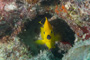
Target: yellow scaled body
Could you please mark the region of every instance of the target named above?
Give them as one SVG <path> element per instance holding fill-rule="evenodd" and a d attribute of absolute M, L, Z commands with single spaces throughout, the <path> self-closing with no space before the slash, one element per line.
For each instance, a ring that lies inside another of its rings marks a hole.
<path fill-rule="evenodd" d="M 41 34 L 42 40 L 37 40 L 36 43 L 40 44 L 44 44 L 50 49 L 55 47 L 55 40 L 56 42 L 58 38 L 54 35 L 53 29 L 51 25 L 48 21 L 46 17 L 45 16 L 46 19 L 44 24 L 42 28 L 41 26 Z"/>

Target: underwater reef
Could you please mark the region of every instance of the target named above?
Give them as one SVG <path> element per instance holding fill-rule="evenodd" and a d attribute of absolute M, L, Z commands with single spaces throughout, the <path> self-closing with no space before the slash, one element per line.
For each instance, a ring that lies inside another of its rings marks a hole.
<path fill-rule="evenodd" d="M 68 52 L 67 55 L 66 53 L 62 59 L 63 60 L 90 60 L 90 46 L 89 48 L 90 44 L 90 42 L 89 44 L 90 40 L 82 41 L 82 40 L 76 43 L 75 44 Z"/>
<path fill-rule="evenodd" d="M 20 42 L 18 37 L 13 38 L 15 39 L 9 38 L 11 41 L 9 41 L 6 43 L 0 43 L 0 60 L 26 60 L 30 58 L 31 56 L 29 53 L 29 52 L 26 46 Z"/>
<path fill-rule="evenodd" d="M 90 0 L 0 0 L 0 60 L 90 60 L 90 46 L 89 48 L 90 42 Z M 56 40 L 54 44 L 55 46 L 55 48 L 52 48 L 48 49 L 48 47 L 44 45 L 46 44 L 40 45 L 35 43 L 35 41 L 40 40 L 42 40 L 41 33 L 40 27 L 41 28 L 44 24 L 45 18 L 46 16 L 48 20 L 53 29 L 54 34 L 60 37 L 57 42 Z M 42 21 L 42 24 L 38 23 L 41 21 Z"/>

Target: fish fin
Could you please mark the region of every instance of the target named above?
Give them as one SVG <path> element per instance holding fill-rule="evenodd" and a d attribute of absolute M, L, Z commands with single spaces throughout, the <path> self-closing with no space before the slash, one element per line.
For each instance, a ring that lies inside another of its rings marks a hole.
<path fill-rule="evenodd" d="M 58 34 L 56 35 L 55 36 L 55 41 L 57 41 L 61 40 L 61 36 Z"/>
<path fill-rule="evenodd" d="M 36 40 L 35 43 L 40 44 L 44 44 L 43 40 Z"/>
<path fill-rule="evenodd" d="M 51 47 L 50 43 L 46 43 L 46 46 L 49 48 L 47 49 L 51 49 Z"/>
<path fill-rule="evenodd" d="M 40 23 L 42 25 L 44 24 L 40 22 L 42 21 L 42 20 L 37 23 Z"/>
<path fill-rule="evenodd" d="M 50 44 L 52 43 L 46 43 L 46 47 L 47 45 L 48 49 L 55 48 L 55 46 L 53 45 Z"/>
<path fill-rule="evenodd" d="M 47 20 L 47 17 L 44 18 Z"/>
<path fill-rule="evenodd" d="M 42 20 L 37 23 L 41 23 L 39 24 L 43 25 L 45 21 L 45 19 L 42 19 Z"/>

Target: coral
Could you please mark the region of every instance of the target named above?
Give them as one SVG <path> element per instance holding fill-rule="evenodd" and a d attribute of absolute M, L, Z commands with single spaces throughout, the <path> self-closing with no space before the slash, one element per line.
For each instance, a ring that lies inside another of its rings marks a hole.
<path fill-rule="evenodd" d="M 22 30 L 22 24 L 24 27 L 24 23 L 27 22 L 27 19 L 31 20 L 32 19 L 33 19 L 38 15 L 44 14 L 45 12 L 46 11 L 42 9 L 44 8 L 42 7 L 38 4 L 38 0 L 37 1 L 35 0 L 25 0 L 28 2 L 29 1 L 33 2 L 28 4 L 26 3 L 24 2 L 26 1 L 21 0 L 23 1 L 19 0 L 7 0 L 9 1 L 5 0 L 7 1 L 3 0 L 0 0 L 0 27 L 1 25 L 0 30 L 1 28 L 0 32 L 1 32 L 0 36 L 6 35 L 5 32 L 7 32 L 9 29 L 10 33 L 9 32 L 7 33 L 12 34 L 12 32 L 15 32 L 19 26 Z M 22 31 L 20 31 L 19 30 L 17 34 L 13 34 L 15 35 L 20 34 L 18 33 Z M 33 3 L 35 4 L 32 4 Z"/>
<path fill-rule="evenodd" d="M 35 57 L 34 57 L 29 60 L 61 60 L 58 58 L 54 57 L 52 53 L 51 52 L 46 50 L 47 51 L 40 52 L 40 54 L 39 54 Z"/>
<path fill-rule="evenodd" d="M 30 4 L 32 3 L 33 4 L 37 3 L 39 0 L 24 0 Z"/>
<path fill-rule="evenodd" d="M 64 54 L 64 58 L 63 56 L 62 60 L 90 60 L 90 56 L 89 58 L 90 54 L 90 42 L 89 44 L 90 40 L 81 41 L 83 40 L 76 42 L 74 46 L 69 50 L 67 54 Z"/>
<path fill-rule="evenodd" d="M 89 5 L 90 7 L 89 0 L 85 0 L 81 1 L 77 0 L 77 1 L 72 0 L 74 1 L 70 0 L 68 1 L 61 1 L 61 3 L 62 4 L 57 4 L 55 8 L 51 7 L 56 11 L 53 11 L 57 14 L 55 16 L 59 18 L 61 18 L 65 20 L 73 31 L 75 32 L 79 39 L 80 37 L 82 40 L 89 39 L 90 35 L 89 28 L 90 30 L 89 24 L 90 26 L 89 19 L 90 21 L 90 16 L 89 9 L 90 9 Z M 61 8 L 60 6 L 61 5 Z"/>
<path fill-rule="evenodd" d="M 14 37 L 14 39 L 13 41 L 11 37 L 11 41 L 10 39 L 7 43 L 0 43 L 0 60 L 26 60 L 30 58 L 31 56 L 29 53 L 29 52 L 25 45 L 20 42 L 18 37 Z"/>
<path fill-rule="evenodd" d="M 66 42 L 60 42 L 58 43 L 57 44 L 57 45 L 59 49 L 59 51 L 57 52 L 61 53 L 61 51 L 67 52 L 71 47 L 72 47 L 70 43 Z"/>
<path fill-rule="evenodd" d="M 57 6 L 56 5 L 55 12 L 57 15 L 61 15 L 61 13 L 64 17 L 65 15 L 66 17 L 67 11 L 66 7 L 62 4 L 61 7 Z"/>

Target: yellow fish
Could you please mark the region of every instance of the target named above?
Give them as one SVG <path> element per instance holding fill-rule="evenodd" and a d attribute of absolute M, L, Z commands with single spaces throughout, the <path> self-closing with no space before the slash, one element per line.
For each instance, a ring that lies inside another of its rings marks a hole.
<path fill-rule="evenodd" d="M 51 25 L 47 19 L 47 17 L 45 17 L 46 19 L 44 24 L 42 28 L 41 26 L 41 34 L 42 40 L 39 40 L 35 41 L 36 43 L 41 44 L 45 44 L 49 49 L 54 48 L 55 48 L 55 41 L 59 41 L 58 40 L 57 36 L 54 35 L 54 33 L 53 29 Z"/>

